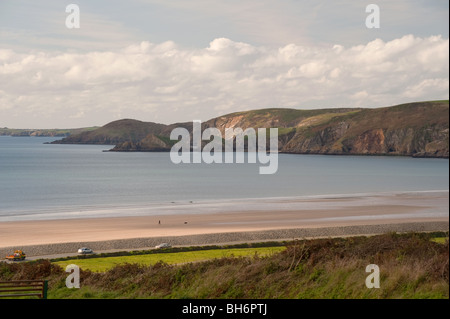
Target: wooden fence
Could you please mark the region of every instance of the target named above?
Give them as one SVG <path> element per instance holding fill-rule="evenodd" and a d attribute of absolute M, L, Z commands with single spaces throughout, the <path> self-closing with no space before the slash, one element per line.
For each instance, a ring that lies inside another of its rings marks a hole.
<path fill-rule="evenodd" d="M 0 298 L 28 297 L 34 296 L 38 297 L 42 299 L 47 299 L 48 281 L 46 280 L 20 280 L 16 281 L 0 281 Z"/>

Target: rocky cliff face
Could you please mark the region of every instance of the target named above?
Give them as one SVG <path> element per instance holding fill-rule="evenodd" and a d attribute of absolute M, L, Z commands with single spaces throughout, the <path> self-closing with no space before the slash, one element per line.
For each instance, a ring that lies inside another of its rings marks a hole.
<path fill-rule="evenodd" d="M 212 119 L 202 124 L 202 129 L 213 127 L 218 128 L 224 137 L 225 128 L 266 128 L 277 127 L 279 134 L 279 151 L 283 153 L 312 154 L 398 155 L 422 157 L 449 157 L 449 101 L 438 101 L 436 102 L 422 102 L 375 109 L 351 109 L 347 108 L 314 110 L 268 109 L 235 113 Z M 185 127 L 192 133 L 192 123 L 180 123 L 167 126 L 154 123 L 147 123 L 131 120 L 122 120 L 110 124 L 93 132 L 87 132 L 64 139 L 59 143 L 86 143 L 117 144 L 113 151 L 169 151 L 174 142 L 169 139 L 170 133 L 174 127 Z"/>
<path fill-rule="evenodd" d="M 232 114 L 208 121 L 206 126 L 219 128 L 223 132 L 226 127 L 240 127 L 244 129 L 248 127 L 279 127 L 279 151 L 283 153 L 316 154 L 395 155 L 400 155 L 422 157 L 449 157 L 449 105 L 447 100 L 441 102 L 427 102 L 413 103 L 377 109 L 339 109 L 306 111 L 294 110 L 261 110 Z"/>
<path fill-rule="evenodd" d="M 285 143 L 280 143 L 280 152 L 291 153 L 341 154 L 374 155 L 399 155 L 423 157 L 449 157 L 448 127 L 442 126 L 436 126 L 425 129 L 421 128 L 417 129 L 411 128 L 387 129 L 380 128 L 367 130 L 355 136 L 347 134 L 352 125 L 342 121 L 338 126 L 326 128 L 317 132 L 311 136 L 300 131 Z"/>

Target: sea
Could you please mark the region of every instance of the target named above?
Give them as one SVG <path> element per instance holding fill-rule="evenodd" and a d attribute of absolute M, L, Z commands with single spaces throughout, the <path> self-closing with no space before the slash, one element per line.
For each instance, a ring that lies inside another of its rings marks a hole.
<path fill-rule="evenodd" d="M 307 198 L 405 192 L 449 191 L 449 159 L 416 158 L 395 156 L 351 156 L 278 154 L 278 171 L 271 175 L 259 175 L 260 163 L 196 164 L 175 164 L 171 161 L 169 152 L 108 152 L 113 145 L 75 145 L 45 144 L 58 139 L 53 137 L 20 137 L 0 136 L 0 222 L 8 221 L 108 217 L 114 217 L 162 213 L 177 214 L 189 206 L 194 213 L 197 203 L 209 203 L 216 208 L 223 204 L 239 205 L 250 201 L 257 203 L 264 199 Z"/>

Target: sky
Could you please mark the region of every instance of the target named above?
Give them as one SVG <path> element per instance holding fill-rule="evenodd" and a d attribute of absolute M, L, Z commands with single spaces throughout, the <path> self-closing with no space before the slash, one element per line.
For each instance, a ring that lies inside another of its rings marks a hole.
<path fill-rule="evenodd" d="M 329 1 L 307 0 L 131 0 L 127 1 L 73 0 L 0 0 L 0 127 L 19 128 L 73 128 L 104 125 L 114 120 L 129 118 L 166 124 L 208 119 L 238 111 L 277 107 L 304 109 L 346 107 L 381 107 L 417 101 L 449 99 L 449 2 L 445 0 L 407 0 L 381 1 L 341 0 Z M 73 14 L 65 9 L 71 3 L 79 7 L 79 28 L 68 28 L 65 20 Z M 366 7 L 373 3 L 379 7 L 379 28 L 367 28 L 366 20 L 373 17 L 374 11 L 366 12 Z"/>

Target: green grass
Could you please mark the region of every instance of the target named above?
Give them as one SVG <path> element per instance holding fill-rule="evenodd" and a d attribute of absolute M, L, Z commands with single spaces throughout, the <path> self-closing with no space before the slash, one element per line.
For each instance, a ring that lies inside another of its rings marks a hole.
<path fill-rule="evenodd" d="M 296 128 L 294 127 L 282 128 L 284 127 L 279 127 L 278 130 L 278 135 L 281 136 L 286 135 L 288 134 L 296 131 Z M 270 128 L 267 132 L 266 130 L 266 136 L 270 136 Z"/>
<path fill-rule="evenodd" d="M 118 265 L 128 263 L 143 265 L 153 265 L 161 261 L 167 264 L 177 264 L 200 261 L 217 258 L 232 257 L 239 257 L 252 256 L 256 254 L 259 256 L 267 256 L 284 250 L 286 247 L 261 247 L 257 248 L 243 248 L 221 249 L 182 252 L 168 253 L 162 253 L 142 255 L 123 256 L 113 257 L 104 257 L 84 259 L 71 259 L 54 262 L 64 268 L 70 264 L 75 264 L 84 270 L 88 270 L 96 272 L 104 272 Z"/>
<path fill-rule="evenodd" d="M 432 238 L 431 241 L 442 244 L 445 244 L 447 240 L 448 242 L 449 238 L 450 237 L 435 237 L 437 238 Z"/>

